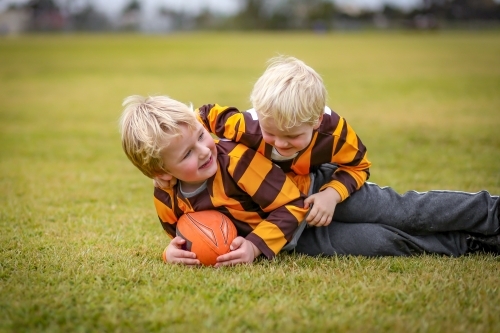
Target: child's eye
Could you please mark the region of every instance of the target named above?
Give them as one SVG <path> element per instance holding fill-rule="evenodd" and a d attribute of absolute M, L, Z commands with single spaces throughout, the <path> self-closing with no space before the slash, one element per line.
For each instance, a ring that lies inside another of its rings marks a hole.
<path fill-rule="evenodd" d="M 191 153 L 191 151 L 190 149 L 182 159 L 183 160 L 187 158 Z"/>
<path fill-rule="evenodd" d="M 203 139 L 204 133 L 201 133 L 198 139 L 200 141 Z"/>

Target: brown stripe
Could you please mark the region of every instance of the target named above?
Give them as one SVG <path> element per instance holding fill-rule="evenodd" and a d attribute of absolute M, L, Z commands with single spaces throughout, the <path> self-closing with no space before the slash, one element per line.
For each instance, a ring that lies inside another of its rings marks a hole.
<path fill-rule="evenodd" d="M 172 224 L 161 221 L 160 217 L 160 222 L 163 228 L 170 236 L 175 237 L 176 235 L 176 223 L 174 224 Z"/>
<path fill-rule="evenodd" d="M 341 117 L 336 113 L 332 110 L 330 111 L 332 111 L 331 115 L 325 114 L 323 114 L 323 119 L 319 128 L 318 131 L 324 133 L 334 133 L 340 121 Z"/>
<path fill-rule="evenodd" d="M 289 241 L 292 239 L 293 235 L 297 228 L 299 222 L 294 217 L 288 210 L 285 206 L 296 206 L 303 207 L 303 200 L 294 200 L 286 205 L 279 208 L 274 211 L 267 219 L 267 221 L 274 223 L 283 233 L 286 240 Z"/>
<path fill-rule="evenodd" d="M 357 152 L 355 156 L 351 162 L 343 164 L 343 165 L 350 166 L 356 166 L 360 164 L 363 161 L 366 154 L 366 150 L 365 146 L 361 143 L 358 136 L 356 136 L 357 140 L 358 151 Z"/>
<path fill-rule="evenodd" d="M 314 166 L 322 164 L 331 162 L 334 142 L 334 138 L 332 135 L 323 133 L 318 133 L 316 141 L 314 146 L 311 152 L 311 166 Z"/>
<path fill-rule="evenodd" d="M 233 178 L 235 182 L 239 182 L 239 181 L 248 168 L 249 165 L 251 164 L 256 153 L 254 150 L 248 149 L 247 149 L 241 157 L 234 171 Z"/>
<path fill-rule="evenodd" d="M 334 155 L 338 153 L 340 151 L 344 144 L 346 140 L 348 130 L 347 129 L 347 123 L 344 121 L 341 133 L 337 142 L 337 144 L 334 151 Z"/>
<path fill-rule="evenodd" d="M 262 141 L 262 135 L 260 127 L 258 120 L 254 120 L 251 114 L 247 112 L 243 112 L 243 117 L 245 124 L 245 131 L 242 136 L 239 142 L 254 150 L 258 149 Z"/>
<path fill-rule="evenodd" d="M 254 234 L 250 234 L 245 238 L 248 240 L 252 242 L 268 259 L 271 259 L 275 257 L 275 254 L 267 245 L 261 238 Z"/>
<path fill-rule="evenodd" d="M 231 116 L 235 114 L 240 113 L 238 109 L 234 107 L 227 107 L 217 115 L 215 129 L 215 134 L 219 137 L 225 137 L 224 132 L 225 134 L 225 128 L 226 124 L 230 124 L 230 121 L 228 120 Z M 237 132 L 239 127 L 239 121 L 235 124 L 231 126 L 234 128 L 235 132 Z M 228 138 L 227 139 L 233 140 L 236 138 Z"/>
<path fill-rule="evenodd" d="M 235 174 L 231 175 L 227 172 L 230 162 L 229 154 L 236 145 L 234 142 L 220 141 L 218 145 L 218 159 L 221 172 L 223 186 L 226 196 L 236 200 L 240 203 L 244 211 L 256 212 L 261 216 L 263 216 L 264 212 L 262 212 L 257 204 L 252 200 L 251 196 L 240 188 L 237 182 L 242 176 L 255 156 L 256 152 L 250 149 L 246 150 L 243 156 L 239 161 L 235 169 Z M 212 183 L 209 183 L 208 186 L 211 190 L 213 187 Z M 212 177 L 210 181 L 214 181 Z M 213 197 L 213 193 L 209 194 Z"/>
<path fill-rule="evenodd" d="M 207 105 L 202 105 L 202 106 L 198 108 L 198 113 L 201 119 L 202 119 L 205 126 L 206 127 L 211 129 L 210 124 L 207 118 L 208 115 L 210 111 L 213 107 L 215 105 L 211 104 L 205 104 Z"/>
<path fill-rule="evenodd" d="M 357 184 L 355 179 L 348 173 L 344 171 L 341 170 L 336 172 L 332 175 L 332 180 L 336 180 L 340 182 L 345 185 L 349 194 L 353 193 L 357 188 Z"/>
<path fill-rule="evenodd" d="M 273 165 L 271 170 L 266 176 L 256 192 L 252 198 L 256 202 L 263 208 L 267 207 L 273 203 L 281 194 L 282 189 L 284 184 L 286 180 L 286 176 L 284 172 L 280 169 L 277 166 Z"/>
<path fill-rule="evenodd" d="M 154 197 L 157 199 L 169 208 L 172 209 L 173 207 L 170 195 L 166 192 L 156 187 L 154 189 Z"/>
<path fill-rule="evenodd" d="M 292 166 L 295 159 L 292 159 L 288 160 L 282 160 L 284 161 L 273 160 L 273 162 L 283 170 L 283 172 L 287 173 L 291 171 L 292 171 Z"/>

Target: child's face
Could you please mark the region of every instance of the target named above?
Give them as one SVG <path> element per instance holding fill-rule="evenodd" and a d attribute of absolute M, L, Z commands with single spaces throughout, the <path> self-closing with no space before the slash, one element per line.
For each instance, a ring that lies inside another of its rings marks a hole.
<path fill-rule="evenodd" d="M 260 128 L 262 132 L 263 140 L 267 143 L 275 147 L 279 154 L 285 157 L 289 157 L 306 148 L 310 143 L 312 138 L 313 130 L 317 129 L 319 125 L 315 126 L 308 124 L 302 124 L 282 131 L 277 128 L 273 119 L 271 118 L 264 119 L 266 120 L 259 119 Z"/>
<path fill-rule="evenodd" d="M 215 174 L 217 170 L 217 151 L 214 140 L 201 124 L 197 123 L 195 131 L 191 131 L 185 126 L 181 126 L 181 135 L 173 139 L 166 150 L 161 154 L 165 169 L 168 173 L 167 177 L 174 177 L 181 181 L 187 187 L 184 189 L 189 191 L 189 188 L 196 188 L 209 178 Z"/>

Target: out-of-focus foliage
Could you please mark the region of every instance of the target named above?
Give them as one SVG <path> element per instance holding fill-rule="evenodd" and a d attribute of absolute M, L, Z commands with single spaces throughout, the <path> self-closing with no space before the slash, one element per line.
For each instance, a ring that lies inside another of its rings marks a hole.
<path fill-rule="evenodd" d="M 6 12 L 0 14 L 0 34 L 34 31 L 135 31 L 163 33 L 174 31 L 197 30 L 314 30 L 320 32 L 332 30 L 389 29 L 417 29 L 476 28 L 498 28 L 500 24 L 500 3 L 493 0 L 422 0 L 420 4 L 410 11 L 405 11 L 387 3 L 379 10 L 369 10 L 351 5 L 341 5 L 332 0 L 278 0 L 274 1 L 252 0 L 240 0 L 240 9 L 233 15 L 218 14 L 205 9 L 198 13 L 192 13 L 159 6 L 153 13 L 144 11 L 141 0 L 129 0 L 115 18 L 111 18 L 100 12 L 88 2 L 45 0 L 32 0 L 24 5 L 11 6 Z"/>

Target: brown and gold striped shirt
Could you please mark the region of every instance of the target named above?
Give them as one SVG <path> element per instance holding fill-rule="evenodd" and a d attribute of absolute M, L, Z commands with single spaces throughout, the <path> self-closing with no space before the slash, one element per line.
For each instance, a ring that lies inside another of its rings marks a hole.
<path fill-rule="evenodd" d="M 319 128 L 314 131 L 311 142 L 308 147 L 301 151 L 293 159 L 282 161 L 272 160 L 279 166 L 291 177 L 303 193 L 308 193 L 310 184 L 309 173 L 324 163 L 335 163 L 338 167 L 330 182 L 322 186 L 320 191 L 329 186 L 337 190 L 343 200 L 362 186 L 369 176 L 369 168 L 371 164 L 367 158 L 367 150 L 354 131 L 343 118 L 326 106 L 324 116 Z M 271 160 L 272 146 L 264 142 L 256 113 L 253 109 L 243 112 L 233 107 L 208 104 L 197 109 L 198 120 L 211 132 L 219 137 L 242 143 L 248 147 L 252 148 Z"/>
<path fill-rule="evenodd" d="M 303 208 L 305 197 L 281 169 L 260 154 L 240 144 L 224 140 L 216 140 L 218 172 L 206 181 L 206 186 L 197 190 L 194 195 L 185 195 L 180 191 L 179 184 L 170 189 L 163 189 L 155 188 L 154 195 L 154 202 L 161 224 L 170 237 L 175 237 L 175 228 L 177 220 L 183 213 L 206 210 L 217 210 L 227 215 L 235 225 L 239 236 L 243 236 L 257 246 L 267 258 L 273 258 L 292 237 L 299 224 L 305 217 L 307 210 Z"/>

